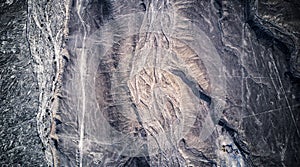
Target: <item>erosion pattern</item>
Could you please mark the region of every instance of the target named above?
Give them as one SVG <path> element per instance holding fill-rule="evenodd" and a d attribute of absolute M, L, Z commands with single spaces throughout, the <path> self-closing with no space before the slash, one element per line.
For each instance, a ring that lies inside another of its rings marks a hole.
<path fill-rule="evenodd" d="M 72 166 L 173 166 L 296 166 L 300 164 L 299 157 L 299 96 L 299 28 L 296 15 L 299 2 L 239 1 L 214 0 L 210 1 L 135 0 L 123 1 L 96 0 L 34 1 L 5 1 L 2 5 L 1 21 L 1 58 L 1 129 L 1 164 L 9 165 Z M 273 8 L 285 8 L 287 12 L 280 11 L 274 12 Z M 13 16 L 20 14 L 20 23 L 9 20 L 18 20 Z"/>

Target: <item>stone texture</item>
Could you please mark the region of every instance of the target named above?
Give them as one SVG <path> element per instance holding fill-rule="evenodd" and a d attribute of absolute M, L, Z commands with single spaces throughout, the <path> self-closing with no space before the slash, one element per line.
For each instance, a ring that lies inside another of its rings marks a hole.
<path fill-rule="evenodd" d="M 299 28 L 296 2 L 258 0 L 230 1 L 221 0 L 209 1 L 141 1 L 135 0 L 123 1 L 95 0 L 81 1 L 54 1 L 33 2 L 7 1 L 2 3 L 1 26 L 6 28 L 1 31 L 1 95 L 1 118 L 1 164 L 35 165 L 66 166 L 235 166 L 299 166 L 299 111 Z M 20 115 L 26 112 L 26 117 Z"/>
<path fill-rule="evenodd" d="M 2 1 L 0 5 L 0 75 L 1 79 L 0 84 L 0 157 L 0 166 L 7 166 L 17 165 L 22 166 L 47 166 L 43 151 L 44 149 L 37 131 L 37 121 L 36 119 L 38 111 L 39 101 L 38 97 L 39 93 L 39 89 L 37 79 L 33 69 L 34 59 L 30 53 L 28 40 L 27 37 L 27 10 L 28 4 L 24 1 Z"/>

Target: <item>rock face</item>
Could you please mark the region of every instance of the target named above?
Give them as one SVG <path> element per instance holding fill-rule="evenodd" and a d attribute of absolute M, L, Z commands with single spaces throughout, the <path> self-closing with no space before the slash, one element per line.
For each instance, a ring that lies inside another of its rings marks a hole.
<path fill-rule="evenodd" d="M 16 1 L 8 1 L 1 3 L 1 60 L 1 137 L 0 150 L 1 164 L 7 165 L 38 166 L 142 166 L 265 166 L 300 166 L 299 153 L 300 126 L 299 79 L 299 25 L 296 21 L 297 8 L 288 8 L 288 6 L 298 6 L 297 2 L 271 1 L 251 1 L 235 2 L 222 0 L 210 1 L 113 1 L 105 0 L 43 1 L 35 2 L 30 0 L 26 2 Z M 285 13 L 275 8 L 284 8 L 290 16 Z"/>
<path fill-rule="evenodd" d="M 1 166 L 46 166 L 46 162 L 44 158 L 44 149 L 37 130 L 37 120 L 36 120 L 39 104 L 39 88 L 37 79 L 33 65 L 34 61 L 30 52 L 27 36 L 27 10 L 28 6 L 25 1 L 1 1 L 0 6 L 0 78 L 1 76 L 0 85 L 0 162 Z"/>

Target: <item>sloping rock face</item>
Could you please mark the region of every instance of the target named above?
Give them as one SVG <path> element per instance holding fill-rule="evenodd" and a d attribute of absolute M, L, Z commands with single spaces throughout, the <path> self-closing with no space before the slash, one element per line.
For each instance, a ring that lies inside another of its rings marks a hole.
<path fill-rule="evenodd" d="M 2 165 L 41 166 L 121 166 L 128 167 L 169 166 L 299 166 L 300 115 L 299 72 L 299 27 L 297 13 L 298 2 L 272 1 L 268 0 L 235 2 L 222 0 L 208 1 L 193 1 L 137 0 L 121 1 L 97 0 L 33 1 L 6 1 L 1 4 L 1 74 L 1 117 L 0 160 Z"/>

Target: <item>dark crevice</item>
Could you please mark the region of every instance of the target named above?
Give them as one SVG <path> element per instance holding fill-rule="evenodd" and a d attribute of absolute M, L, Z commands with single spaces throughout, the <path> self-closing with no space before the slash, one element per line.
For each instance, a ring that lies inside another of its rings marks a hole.
<path fill-rule="evenodd" d="M 238 148 L 240 152 L 248 166 L 254 166 L 254 165 L 251 159 L 251 153 L 248 147 L 245 143 L 245 142 L 240 139 L 238 131 L 231 126 L 226 120 L 221 118 L 218 123 L 219 126 L 222 126 L 222 131 L 226 131 L 229 134 L 237 148 Z"/>
<path fill-rule="evenodd" d="M 177 70 L 172 70 L 171 72 L 175 75 L 181 78 L 182 81 L 186 84 L 187 84 L 188 87 L 190 87 L 195 96 L 207 102 L 209 106 L 211 103 L 211 97 L 206 94 L 201 86 L 187 77 L 185 73 L 181 71 Z"/>

